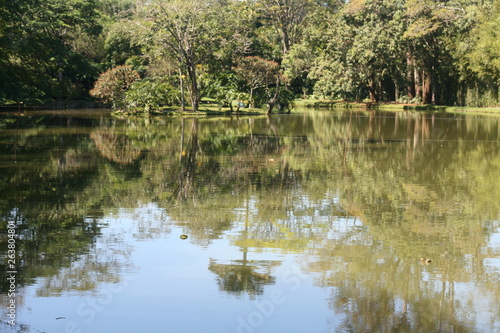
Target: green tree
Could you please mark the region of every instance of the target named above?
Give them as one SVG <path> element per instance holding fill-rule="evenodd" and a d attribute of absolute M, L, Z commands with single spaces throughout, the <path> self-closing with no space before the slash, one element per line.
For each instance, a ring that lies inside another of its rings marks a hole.
<path fill-rule="evenodd" d="M 117 20 L 125 18 L 129 18 L 135 15 L 136 6 L 141 2 L 134 0 L 95 0 L 97 8 L 101 14 L 109 19 L 113 20 Z"/>
<path fill-rule="evenodd" d="M 407 69 L 408 90 L 409 96 L 418 98 L 425 104 L 453 103 L 457 96 L 458 69 L 454 64 L 454 51 L 456 47 L 455 39 L 463 37 L 466 32 L 470 30 L 476 20 L 475 15 L 478 5 L 467 0 L 453 1 L 415 0 L 406 0 L 406 12 L 407 28 L 404 36 L 407 42 Z"/>
<path fill-rule="evenodd" d="M 42 3 L 32 0 L 5 0 L 0 5 L 0 79 L 0 98 L 14 100 L 48 100 L 56 98 L 66 98 L 83 93 L 90 84 L 91 79 L 96 72 L 92 62 L 74 48 L 74 41 L 82 36 L 97 36 L 100 31 L 100 27 L 97 23 L 98 14 L 96 10 L 94 0 L 47 0 Z"/>
<path fill-rule="evenodd" d="M 480 78 L 500 84 L 500 28 L 500 1 L 496 0 L 492 12 L 484 15 L 479 26 L 470 34 L 477 36 L 477 40 L 473 48 L 474 50 L 467 56 L 470 60 L 470 67 Z"/>
<path fill-rule="evenodd" d="M 106 35 L 103 47 L 107 57 L 113 66 L 123 65 L 127 63 L 128 60 L 134 57 L 138 57 L 142 55 L 142 48 L 143 46 L 141 40 L 143 36 L 139 27 L 138 27 L 129 20 L 121 20 L 112 25 Z"/>
<path fill-rule="evenodd" d="M 306 43 L 300 43 L 292 46 L 289 52 L 283 57 L 282 66 L 284 69 L 284 75 L 291 83 L 291 89 L 295 88 L 297 93 L 302 93 L 302 96 L 306 96 L 312 85 L 312 81 L 307 77 L 314 63 L 315 57 L 310 46 Z"/>
<path fill-rule="evenodd" d="M 314 2 L 310 0 L 260 0 L 256 2 L 257 10 L 262 13 L 264 19 L 275 28 L 279 35 L 282 48 L 283 55 L 287 53 L 293 44 L 299 42 L 302 34 L 303 24 Z"/>
<path fill-rule="evenodd" d="M 164 46 L 171 55 L 176 58 L 179 64 L 181 81 L 185 72 L 189 81 L 189 88 L 191 103 L 193 110 L 197 112 L 200 100 L 200 90 L 197 73 L 199 67 L 207 54 L 205 51 L 211 49 L 211 43 L 218 37 L 210 29 L 210 18 L 217 13 L 219 6 L 219 2 L 207 0 L 202 1 L 190 0 L 154 0 L 148 14 L 154 21 L 152 29 L 155 39 L 159 44 Z"/>
<path fill-rule="evenodd" d="M 403 56 L 402 39 L 404 30 L 403 9 L 400 2 L 387 0 L 381 1 L 352 1 L 340 11 L 331 16 L 331 24 L 325 32 L 320 35 L 323 50 L 319 54 L 309 76 L 316 81 L 315 90 L 320 95 L 332 97 L 339 97 L 347 99 L 361 99 L 363 92 L 368 92 L 370 98 L 374 103 L 384 99 L 393 99 L 401 78 L 399 77 L 400 71 L 397 67 Z M 384 86 L 385 79 L 394 84 L 388 88 Z"/>
<path fill-rule="evenodd" d="M 493 2 L 491 10 L 484 9 L 480 11 L 478 24 L 467 34 L 467 38 L 461 39 L 457 46 L 457 50 L 465 50 L 463 54 L 459 54 L 457 61 L 461 71 L 461 79 L 475 95 L 481 95 L 483 98 L 479 96 L 464 102 L 480 106 L 500 104 L 500 40 L 499 36 L 500 26 L 500 1 L 496 0 Z"/>
<path fill-rule="evenodd" d="M 148 79 L 134 81 L 125 93 L 125 105 L 130 108 L 141 109 L 147 112 L 157 109 L 162 105 L 166 104 L 171 105 L 177 101 L 177 92 L 171 85 L 166 82 L 162 82 L 158 80 Z"/>
<path fill-rule="evenodd" d="M 275 84 L 279 85 L 281 79 L 280 68 L 278 63 L 255 56 L 243 57 L 238 61 L 238 65 L 234 68 L 235 74 L 244 81 L 249 90 L 249 101 L 252 107 L 255 107 L 254 93 L 256 89 L 263 88 L 268 92 L 270 84 Z"/>

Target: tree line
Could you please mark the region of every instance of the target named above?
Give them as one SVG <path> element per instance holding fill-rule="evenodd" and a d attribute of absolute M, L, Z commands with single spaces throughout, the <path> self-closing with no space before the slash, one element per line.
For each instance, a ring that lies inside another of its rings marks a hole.
<path fill-rule="evenodd" d="M 500 0 L 351 0 L 43 0 L 3 0 L 0 4 L 0 103 L 38 103 L 56 100 L 76 100 L 98 98 L 111 103 L 118 108 L 134 107 L 149 110 L 165 105 L 189 106 L 196 111 L 202 98 L 210 98 L 222 106 L 231 108 L 267 106 L 269 113 L 274 109 L 286 109 L 294 98 L 300 97 L 356 101 L 417 103 L 447 105 L 498 106 L 500 86 Z"/>

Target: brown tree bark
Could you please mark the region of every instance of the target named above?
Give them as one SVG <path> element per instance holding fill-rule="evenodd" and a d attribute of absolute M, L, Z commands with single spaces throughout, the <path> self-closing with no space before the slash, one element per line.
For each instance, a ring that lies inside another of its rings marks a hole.
<path fill-rule="evenodd" d="M 415 97 L 419 98 L 422 102 L 423 101 L 422 86 L 421 74 L 417 68 L 414 68 L 414 81 L 415 93 Z"/>
<path fill-rule="evenodd" d="M 413 56 L 409 50 L 407 53 L 407 71 L 406 75 L 407 83 L 407 95 L 410 100 L 415 98 L 416 96 L 415 83 L 415 62 Z"/>
<path fill-rule="evenodd" d="M 422 103 L 425 104 L 431 104 L 432 98 L 431 100 L 432 95 L 431 90 L 431 81 L 429 73 L 425 71 L 422 71 Z"/>

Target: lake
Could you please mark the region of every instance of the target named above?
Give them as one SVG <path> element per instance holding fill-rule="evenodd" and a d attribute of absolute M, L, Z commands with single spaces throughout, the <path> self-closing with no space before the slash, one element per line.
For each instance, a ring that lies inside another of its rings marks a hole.
<path fill-rule="evenodd" d="M 341 110 L 299 110 L 289 115 L 222 117 L 186 117 L 114 118 L 102 110 L 40 111 L 21 113 L 0 113 L 0 210 L 2 258 L 2 290 L 1 331 L 58 333 L 161 332 L 313 333 L 318 332 L 500 332 L 500 117 L 438 113 Z"/>

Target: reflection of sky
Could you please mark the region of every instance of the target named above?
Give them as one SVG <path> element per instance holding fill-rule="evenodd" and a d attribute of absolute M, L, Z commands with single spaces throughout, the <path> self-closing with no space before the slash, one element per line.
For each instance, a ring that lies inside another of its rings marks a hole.
<path fill-rule="evenodd" d="M 264 293 L 252 301 L 244 292 L 240 298 L 220 291 L 216 282 L 216 276 L 207 269 L 211 258 L 224 262 L 242 259 L 242 254 L 239 248 L 230 245 L 228 240 L 224 238 L 214 240 L 206 248 L 179 238 L 184 232 L 181 228 L 172 226 L 164 211 L 151 206 L 138 209 L 123 209 L 110 211 L 101 221 L 109 224 L 95 247 L 107 247 L 102 243 L 107 234 L 122 235 L 122 239 L 115 240 L 132 246 L 133 250 L 129 260 L 135 271 L 124 273 L 123 280 L 116 284 L 106 283 L 100 284 L 97 291 L 64 294 L 60 297 L 36 297 L 37 284 L 27 288 L 24 308 L 20 309 L 19 322 L 29 324 L 34 331 L 55 332 L 107 333 L 112 332 L 238 332 L 279 332 L 286 326 L 288 332 L 321 332 L 328 321 L 335 321 L 328 307 L 328 292 L 314 285 L 310 276 L 303 275 L 296 256 L 270 252 L 248 253 L 248 260 L 275 260 L 282 261 L 271 274 L 277 278 L 275 284 L 264 286 Z M 137 237 L 137 229 L 144 225 L 158 225 L 158 221 L 151 221 L 160 216 L 164 219 L 162 223 L 170 224 L 169 233 L 146 240 Z"/>
<path fill-rule="evenodd" d="M 484 259 L 484 263 L 485 265 L 490 267 L 494 270 L 500 273 L 500 257 L 498 257 L 500 254 L 500 230 L 499 228 L 498 232 L 492 233 L 490 236 L 490 240 L 489 240 L 487 248 L 488 248 L 497 256 L 493 258 L 488 258 Z"/>
<path fill-rule="evenodd" d="M 492 309 L 496 308 L 496 302 L 492 299 L 491 295 L 486 294 L 487 291 L 481 290 L 474 283 L 457 282 L 453 285 L 455 296 L 455 303 L 463 305 L 455 312 L 455 317 L 464 323 L 471 327 L 474 327 L 474 331 L 481 332 L 500 332 L 500 325 L 499 318 L 493 321 L 491 320 L 497 316 L 492 311 Z M 472 289 L 474 292 L 470 293 Z"/>
<path fill-rule="evenodd" d="M 500 229 L 499 231 L 490 235 L 489 247 L 490 247 L 495 250 L 498 251 L 500 250 Z"/>
<path fill-rule="evenodd" d="M 43 285 L 41 277 L 37 285 L 26 287 L 25 306 L 19 309 L 18 322 L 29 324 L 35 332 L 78 332 L 83 333 L 134 332 L 282 332 L 285 326 L 287 332 L 314 332 L 333 331 L 341 325 L 343 316 L 329 305 L 336 288 L 329 287 L 321 288 L 314 284 L 314 274 L 304 274 L 301 266 L 309 259 L 306 255 L 272 249 L 249 249 L 247 256 L 248 262 L 269 261 L 281 262 L 270 271 L 276 282 L 264 286 L 264 294 L 252 299 L 245 293 L 235 296 L 221 291 L 217 283 L 217 276 L 207 268 L 211 259 L 227 264 L 243 258 L 242 249 L 233 245 L 234 237 L 243 230 L 247 209 L 251 213 L 257 209 L 255 200 L 251 199 L 238 212 L 234 228 L 204 246 L 197 245 L 191 237 L 184 241 L 179 237 L 188 231 L 175 225 L 166 211 L 151 204 L 135 209 L 116 209 L 108 211 L 100 222 L 108 225 L 96 242 L 96 248 L 105 250 L 110 246 L 131 248 L 132 252 L 127 263 L 123 263 L 122 280 L 118 283 L 100 283 L 96 291 L 76 292 L 66 292 L 60 297 L 37 297 L 37 288 Z M 491 296 L 481 289 L 479 282 L 454 282 L 454 303 L 458 309 L 455 315 L 461 323 L 479 332 L 493 332 L 500 327 L 492 310 L 497 308 Z M 360 242 L 359 236 L 369 243 L 369 234 L 361 232 L 364 227 L 361 220 L 323 215 L 318 209 L 313 216 L 295 216 L 303 223 L 330 222 L 330 229 L 319 242 Z M 423 274 L 423 281 L 433 284 L 439 294 L 442 287 L 441 275 L 430 266 Z M 491 236 L 489 247 L 496 253 L 500 244 L 500 232 Z M 500 266 L 500 258 L 486 258 L 483 263 L 497 270 Z M 395 311 L 401 313 L 404 301 L 395 295 Z M 302 197 L 304 207 L 314 207 L 313 203 Z M 320 203 L 320 207 L 330 205 L 332 201 Z M 150 237 L 144 236 L 153 231 L 157 233 Z"/>

